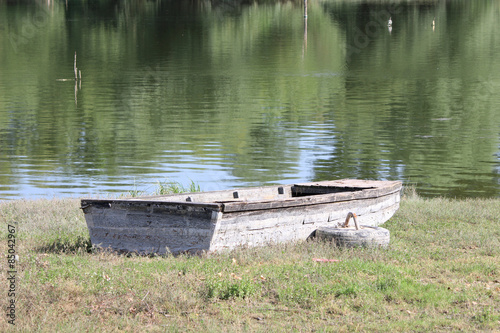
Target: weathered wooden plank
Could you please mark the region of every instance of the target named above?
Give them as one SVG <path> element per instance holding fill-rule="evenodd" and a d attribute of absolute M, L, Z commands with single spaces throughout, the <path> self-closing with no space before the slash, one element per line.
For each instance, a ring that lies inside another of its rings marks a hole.
<path fill-rule="evenodd" d="M 343 201 L 331 203 L 325 203 L 307 206 L 281 207 L 267 210 L 264 212 L 257 210 L 240 211 L 228 213 L 224 212 L 221 222 L 222 225 L 235 224 L 241 225 L 247 223 L 260 223 L 267 219 L 271 219 L 270 224 L 275 223 L 275 219 L 285 220 L 291 217 L 301 217 L 303 221 L 311 222 L 316 215 L 329 214 L 327 221 L 338 218 L 345 218 L 350 210 L 358 215 L 362 215 L 371 212 L 374 208 L 378 209 L 393 205 L 398 199 L 399 195 L 393 195 L 376 198 L 372 198 L 361 201 Z"/>
<path fill-rule="evenodd" d="M 359 201 L 389 195 L 400 191 L 400 187 L 395 185 L 386 189 L 382 188 L 371 188 L 353 192 L 343 192 L 318 195 L 303 196 L 276 201 L 250 202 L 237 202 L 223 203 L 222 211 L 226 212 L 247 211 L 256 210 L 263 210 L 281 208 L 285 208 L 297 206 L 307 206 L 325 203 L 331 203 L 345 201 Z"/>
<path fill-rule="evenodd" d="M 316 230 L 316 228 L 312 226 L 304 227 L 305 226 L 300 227 L 297 225 L 291 225 L 271 230 L 256 230 L 249 232 L 218 234 L 216 241 L 211 248 L 211 251 L 217 251 L 231 249 L 240 246 L 261 246 L 273 243 L 279 243 L 300 240 L 304 240 Z"/>
<path fill-rule="evenodd" d="M 244 188 L 218 191 L 189 193 L 157 196 L 150 196 L 134 198 L 122 199 L 128 201 L 153 201 L 170 202 L 187 203 L 185 202 L 200 203 L 229 202 L 234 201 L 238 202 L 245 201 L 278 200 L 291 197 L 292 196 L 291 189 L 292 185 L 280 185 L 278 186 L 269 186 L 250 188 Z"/>
<path fill-rule="evenodd" d="M 369 214 L 364 214 L 360 220 L 358 217 L 358 222 L 362 225 L 374 226 L 378 226 L 382 224 L 391 218 L 399 208 L 399 200 L 391 206 L 383 208 L 378 211 L 374 211 Z"/>
<path fill-rule="evenodd" d="M 90 215 L 100 215 L 96 223 L 92 223 L 94 227 L 111 227 L 109 228 L 127 226 L 137 228 L 156 228 L 167 227 L 188 228 L 211 229 L 211 220 L 209 214 L 202 215 L 202 214 L 191 215 L 183 214 L 156 214 L 135 212 L 131 212 L 110 210 L 105 213 L 94 212 L 90 211 Z"/>
<path fill-rule="evenodd" d="M 180 210 L 184 209 L 201 210 L 211 210 L 220 211 L 222 206 L 220 203 L 180 202 L 153 200 L 146 200 L 134 198 L 129 199 L 116 199 L 112 200 L 104 199 L 81 199 L 81 207 L 84 211 L 91 206 L 103 209 L 114 208 L 118 208 L 130 210 L 139 210 L 144 209 L 141 207 L 149 207 L 159 209 L 175 209 Z"/>
<path fill-rule="evenodd" d="M 104 228 L 95 226 L 93 230 L 101 230 L 105 233 L 113 234 L 117 237 L 131 237 L 131 235 L 151 236 L 164 235 L 168 237 L 172 236 L 177 237 L 191 236 L 202 237 L 212 237 L 213 231 L 209 229 L 187 228 L 188 227 L 180 228 L 173 227 L 153 228 L 117 227 L 108 227 Z"/>
<path fill-rule="evenodd" d="M 121 230 L 104 229 L 100 228 L 93 228 L 90 233 L 92 244 L 105 248 L 111 247 L 113 250 L 122 251 L 144 253 L 155 253 L 164 254 L 168 252 L 175 253 L 190 251 L 208 250 L 210 245 L 210 237 L 198 235 L 176 235 L 166 238 L 164 234 L 154 233 L 133 232 Z"/>

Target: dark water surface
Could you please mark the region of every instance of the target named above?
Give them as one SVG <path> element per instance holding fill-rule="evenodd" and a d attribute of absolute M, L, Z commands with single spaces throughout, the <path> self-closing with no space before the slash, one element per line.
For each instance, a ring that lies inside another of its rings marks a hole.
<path fill-rule="evenodd" d="M 426 196 L 470 197 L 500 197 L 500 2 L 495 0 L 471 1 L 421 1 L 398 3 L 379 1 L 309 1 L 307 22 L 300 2 L 268 2 L 239 5 L 235 2 L 183 1 L 94 1 L 14 2 L 0 0 L 0 199 L 48 196 L 78 196 L 117 194 L 135 189 L 153 192 L 157 181 L 197 182 L 203 191 L 234 187 L 349 178 L 401 180 L 416 185 L 419 193 Z M 75 85 L 73 66 L 75 51 L 82 80 Z M 390 15 L 394 25 L 386 26 Z"/>

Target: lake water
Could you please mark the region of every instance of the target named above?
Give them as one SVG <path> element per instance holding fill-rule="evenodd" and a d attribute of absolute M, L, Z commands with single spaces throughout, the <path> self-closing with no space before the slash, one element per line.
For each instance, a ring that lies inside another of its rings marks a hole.
<path fill-rule="evenodd" d="M 416 186 L 420 195 L 456 197 L 500 197 L 500 2 L 495 0 L 471 1 L 417 1 L 404 3 L 377 1 L 309 1 L 306 21 L 302 2 L 266 2 L 239 5 L 232 1 L 88 1 L 0 1 L 0 199 L 66 196 L 115 195 L 136 189 L 152 193 L 157 182 L 174 181 L 187 185 L 193 180 L 203 190 L 349 178 L 400 180 Z M 74 53 L 82 80 L 74 81 Z M 390 16 L 394 24 L 386 25 Z"/>

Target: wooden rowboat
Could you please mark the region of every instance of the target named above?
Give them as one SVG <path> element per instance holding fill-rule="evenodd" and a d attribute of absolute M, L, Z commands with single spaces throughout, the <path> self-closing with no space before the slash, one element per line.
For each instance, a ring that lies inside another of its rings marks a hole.
<path fill-rule="evenodd" d="M 390 218 L 399 208 L 401 181 L 344 180 L 317 182 L 287 185 L 170 195 L 139 197 L 126 199 L 81 199 L 81 207 L 84 212 L 92 244 L 119 251 L 157 254 L 225 250 L 241 246 L 257 246 L 272 243 L 305 240 L 319 227 L 336 226 L 344 222 L 348 212 L 356 213 L 360 224 L 375 226 L 382 224 Z"/>

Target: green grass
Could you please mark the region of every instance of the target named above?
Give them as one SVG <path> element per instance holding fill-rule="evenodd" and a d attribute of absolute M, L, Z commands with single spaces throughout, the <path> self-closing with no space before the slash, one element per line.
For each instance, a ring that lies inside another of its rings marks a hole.
<path fill-rule="evenodd" d="M 235 250 L 231 252 L 199 256 L 154 256 L 120 255 L 91 249 L 85 222 L 77 199 L 23 200 L 0 202 L 0 250 L 7 254 L 7 224 L 17 222 L 17 250 L 20 258 L 17 264 L 16 307 L 16 329 L 23 331 L 96 331 L 103 332 L 126 331 L 170 332 L 201 331 L 211 332 L 270 331 L 329 331 L 333 332 L 362 331 L 392 332 L 425 331 L 496 331 L 500 325 L 500 200 L 473 200 L 423 199 L 413 193 L 403 198 L 399 212 L 383 226 L 391 230 L 391 243 L 388 249 L 339 249 L 326 242 L 312 241 Z M 4 296 L 0 298 L 2 309 L 7 306 L 7 284 L 4 282 Z M 0 322 L 0 331 L 14 330 L 3 318 Z M 339 259 L 339 262 L 314 262 L 313 258 Z M 7 258 L 0 262 L 5 272 Z"/>
<path fill-rule="evenodd" d="M 130 197 L 137 197 L 143 195 L 163 195 L 183 193 L 190 192 L 188 193 L 196 192 L 200 192 L 201 190 L 200 186 L 191 180 L 189 186 L 186 186 L 181 183 L 176 181 L 171 181 L 166 180 L 162 181 L 157 181 L 153 193 L 150 194 L 143 191 L 138 190 L 136 184 L 134 184 L 133 189 L 125 194 L 123 196 Z"/>
<path fill-rule="evenodd" d="M 188 193 L 196 192 L 200 192 L 201 190 L 200 186 L 193 181 L 187 187 L 180 183 L 175 181 L 157 181 L 156 188 L 154 192 L 155 195 L 159 195 L 172 194 L 183 193 L 190 192 Z"/>

